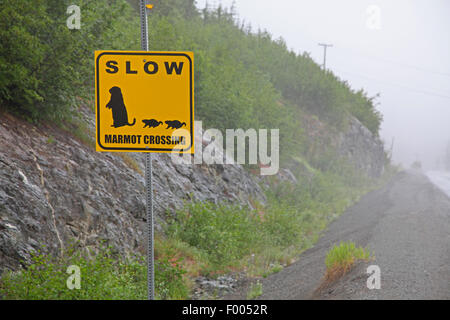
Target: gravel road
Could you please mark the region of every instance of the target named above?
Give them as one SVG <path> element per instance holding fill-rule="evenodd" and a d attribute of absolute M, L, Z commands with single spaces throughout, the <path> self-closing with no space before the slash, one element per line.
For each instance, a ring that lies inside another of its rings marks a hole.
<path fill-rule="evenodd" d="M 297 262 L 263 280 L 263 295 L 258 299 L 450 299 L 450 199 L 423 174 L 418 172 L 409 171 L 400 173 L 384 188 L 369 193 L 332 223 L 315 246 L 302 254 Z M 360 263 L 341 279 L 318 292 L 325 270 L 324 262 L 326 253 L 332 246 L 341 241 L 354 241 L 357 245 L 367 247 L 375 257 L 370 263 Z M 368 276 L 365 271 L 368 265 L 378 265 L 381 271 L 381 288 L 369 290 L 366 284 Z"/>

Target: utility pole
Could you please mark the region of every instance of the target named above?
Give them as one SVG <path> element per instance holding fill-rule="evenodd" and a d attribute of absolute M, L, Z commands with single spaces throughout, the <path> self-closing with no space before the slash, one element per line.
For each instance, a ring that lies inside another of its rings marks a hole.
<path fill-rule="evenodd" d="M 393 156 L 393 151 L 394 147 L 395 137 L 392 137 L 392 140 L 390 150 L 390 156 L 389 154 L 390 160 L 392 160 Z"/>
<path fill-rule="evenodd" d="M 323 46 L 324 50 L 324 54 L 323 69 L 325 72 L 326 68 L 326 57 L 327 47 L 331 47 L 334 45 L 330 44 L 319 43 L 318 45 L 321 46 Z"/>

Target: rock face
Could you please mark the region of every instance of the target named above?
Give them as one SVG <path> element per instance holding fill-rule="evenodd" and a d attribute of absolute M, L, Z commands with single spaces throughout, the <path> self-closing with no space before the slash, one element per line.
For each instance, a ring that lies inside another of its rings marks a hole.
<path fill-rule="evenodd" d="M 105 240 L 123 252 L 145 252 L 146 244 L 145 232 L 146 228 L 144 163 L 142 154 L 126 154 L 98 153 L 63 131 L 46 126 L 38 128 L 5 114 L 0 123 L 0 274 L 5 268 L 17 269 L 22 261 L 26 264 L 30 258 L 30 252 L 46 245 L 45 251 L 60 253 L 70 241 L 78 240 L 83 247 L 94 248 L 101 240 Z M 246 205 L 266 201 L 263 192 L 248 172 L 239 165 L 195 165 L 175 164 L 168 155 L 153 154 L 154 211 L 156 216 L 156 229 L 160 229 L 165 213 L 172 213 L 183 206 L 185 201 L 194 200 L 218 202 L 231 201 Z"/>
<path fill-rule="evenodd" d="M 304 114 L 302 125 L 305 129 L 305 134 L 309 147 L 308 152 L 313 155 L 317 155 L 321 156 L 329 150 L 346 159 L 357 169 L 364 173 L 368 176 L 374 178 L 380 177 L 384 173 L 385 157 L 384 146 L 380 139 L 376 137 L 357 119 L 353 117 L 348 118 L 348 125 L 340 131 L 334 128 L 321 121 L 317 117 Z"/>
<path fill-rule="evenodd" d="M 364 172 L 369 176 L 375 178 L 381 176 L 384 170 L 385 160 L 384 147 L 379 138 L 374 137 L 372 133 L 355 118 L 351 117 L 347 131 L 344 133 L 340 133 L 338 140 L 338 149 L 339 153 L 349 159 L 354 166 Z"/>

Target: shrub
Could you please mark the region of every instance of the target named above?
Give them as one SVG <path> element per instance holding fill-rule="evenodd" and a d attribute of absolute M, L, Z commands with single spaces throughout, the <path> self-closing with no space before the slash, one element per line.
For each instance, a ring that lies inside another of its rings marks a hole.
<path fill-rule="evenodd" d="M 88 97 L 92 95 L 93 79 L 93 51 L 97 49 L 137 49 L 139 30 L 138 19 L 125 0 L 108 1 L 104 0 L 91 1 L 80 4 L 82 13 L 81 30 L 69 30 L 66 25 L 67 7 L 78 2 L 67 0 L 35 0 L 32 4 L 27 0 L 5 0 L 0 2 L 0 102 L 14 112 L 27 119 L 35 121 L 44 118 L 59 121 L 71 118 L 76 97 Z"/>
<path fill-rule="evenodd" d="M 32 255 L 31 264 L 24 269 L 14 272 L 5 272 L 0 280 L 0 295 L 2 299 L 50 300 L 61 299 L 87 299 L 91 300 L 106 299 L 147 299 L 147 267 L 144 256 L 136 256 L 129 258 L 123 258 L 114 253 L 110 248 L 103 247 L 96 254 L 92 253 L 93 259 L 77 250 L 71 249 L 66 252 L 64 258 L 55 258 L 50 255 L 38 252 Z M 186 298 L 188 294 L 188 289 L 183 279 L 184 272 L 177 260 L 173 261 L 166 257 L 155 262 L 155 285 L 156 297 L 160 299 L 177 299 Z M 71 264 L 80 267 L 81 279 L 81 289 L 68 289 L 66 283 L 69 276 L 66 271 Z"/>
<path fill-rule="evenodd" d="M 216 205 L 207 202 L 203 203 L 198 202 L 190 205 L 177 213 L 178 218 L 173 222 L 169 228 L 169 233 L 192 246 L 205 252 L 214 268 L 218 269 L 235 264 L 237 262 L 251 251 L 252 247 L 258 242 L 258 227 L 259 223 L 254 213 L 246 209 L 236 206 Z"/>

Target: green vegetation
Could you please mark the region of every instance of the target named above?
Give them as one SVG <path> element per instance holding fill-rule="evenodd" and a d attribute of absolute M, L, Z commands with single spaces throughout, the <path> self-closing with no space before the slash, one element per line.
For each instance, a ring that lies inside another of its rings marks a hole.
<path fill-rule="evenodd" d="M 47 139 L 47 144 L 54 144 L 56 142 L 54 137 L 50 135 Z"/>
<path fill-rule="evenodd" d="M 263 290 L 262 285 L 259 281 L 256 283 L 251 285 L 251 286 L 247 294 L 247 299 L 250 300 L 254 299 L 262 295 L 263 294 Z"/>
<path fill-rule="evenodd" d="M 205 274 L 215 274 L 227 272 L 236 269 L 246 269 L 250 275 L 266 275 L 280 270 L 274 270 L 274 265 L 285 265 L 291 262 L 298 253 L 312 245 L 329 222 L 340 214 L 369 187 L 360 185 L 349 188 L 339 176 L 330 174 L 318 174 L 303 183 L 294 184 L 287 182 L 274 183 L 267 191 L 268 204 L 255 210 L 233 205 L 218 205 L 202 202 L 187 204 L 184 209 L 178 212 L 175 218 L 168 217 L 168 226 L 166 232 L 168 237 L 193 248 L 201 255 L 203 264 L 199 271 Z"/>
<path fill-rule="evenodd" d="M 282 269 L 283 271 L 283 266 L 279 264 L 274 265 L 271 269 L 270 269 L 266 272 L 262 274 L 263 278 L 265 278 L 272 274 L 280 272 Z"/>
<path fill-rule="evenodd" d="M 139 300 L 147 299 L 147 270 L 144 256 L 138 256 L 127 258 L 120 257 L 109 247 L 103 247 L 97 252 L 83 253 L 79 250 L 71 249 L 66 252 L 64 258 L 56 258 L 48 254 L 38 252 L 32 256 L 32 262 L 26 269 L 15 272 L 5 272 L 0 281 L 0 299 L 52 300 L 83 299 L 95 300 L 100 299 L 135 299 Z M 185 271 L 181 268 L 179 260 L 162 255 L 155 263 L 155 290 L 157 299 L 179 299 L 186 298 L 189 292 L 184 276 Z M 66 282 L 70 275 L 67 272 L 67 268 L 72 265 L 79 266 L 81 276 L 80 289 L 68 289 Z M 88 257 L 95 254 L 95 260 Z"/>
<path fill-rule="evenodd" d="M 34 121 L 44 118 L 59 122 L 66 119 L 70 119 L 75 112 L 75 106 L 80 103 L 80 98 L 90 98 L 93 93 L 94 70 L 93 51 L 97 49 L 138 49 L 139 41 L 138 33 L 139 25 L 135 17 L 135 13 L 125 1 L 105 1 L 35 0 L 32 4 L 27 0 L 5 0 L 0 2 L 0 102 L 15 113 L 27 119 Z M 69 30 L 66 25 L 67 7 L 72 4 L 80 4 L 82 12 L 82 24 L 80 30 Z"/>
<path fill-rule="evenodd" d="M 261 240 L 258 236 L 259 220 L 255 214 L 246 209 L 235 206 L 219 206 L 209 203 L 203 203 L 200 202 L 187 205 L 186 209 L 177 213 L 177 220 L 169 226 L 168 234 L 198 249 L 204 253 L 213 268 L 217 270 L 234 264 L 252 251 L 250 250 Z"/>
<path fill-rule="evenodd" d="M 349 271 L 356 261 L 361 260 L 368 260 L 370 257 L 370 252 L 365 249 L 361 247 L 356 247 L 355 243 L 351 242 L 342 242 L 338 245 L 334 245 L 332 249 L 328 252 L 326 257 L 325 262 L 327 269 L 325 279 L 327 282 L 332 281 L 338 278 Z"/>
<path fill-rule="evenodd" d="M 197 10 L 193 0 L 170 0 L 157 2 L 149 17 L 150 43 L 151 50 L 189 50 L 195 52 L 195 82 L 196 115 L 210 127 L 221 129 L 232 128 L 281 128 L 281 155 L 284 160 L 305 151 L 301 122 L 304 111 L 315 115 L 337 128 L 343 128 L 350 113 L 354 115 L 374 133 L 378 133 L 381 117 L 374 107 L 374 100 L 361 91 L 356 92 L 330 72 L 325 72 L 306 54 L 297 54 L 289 50 L 282 39 L 274 40 L 268 32 L 260 30 L 253 32 L 250 27 L 239 22 L 232 13 L 220 7 L 214 10 Z M 99 49 L 139 49 L 139 18 L 137 12 L 124 0 L 106 1 L 36 0 L 31 7 L 27 0 L 4 0 L 0 4 L 0 103 L 12 111 L 30 120 L 49 119 L 55 121 L 68 120 L 77 115 L 77 106 L 81 104 L 92 105 L 94 70 L 93 51 Z M 73 3 L 79 5 L 82 13 L 81 30 L 69 30 L 66 25 L 66 8 Z"/>

